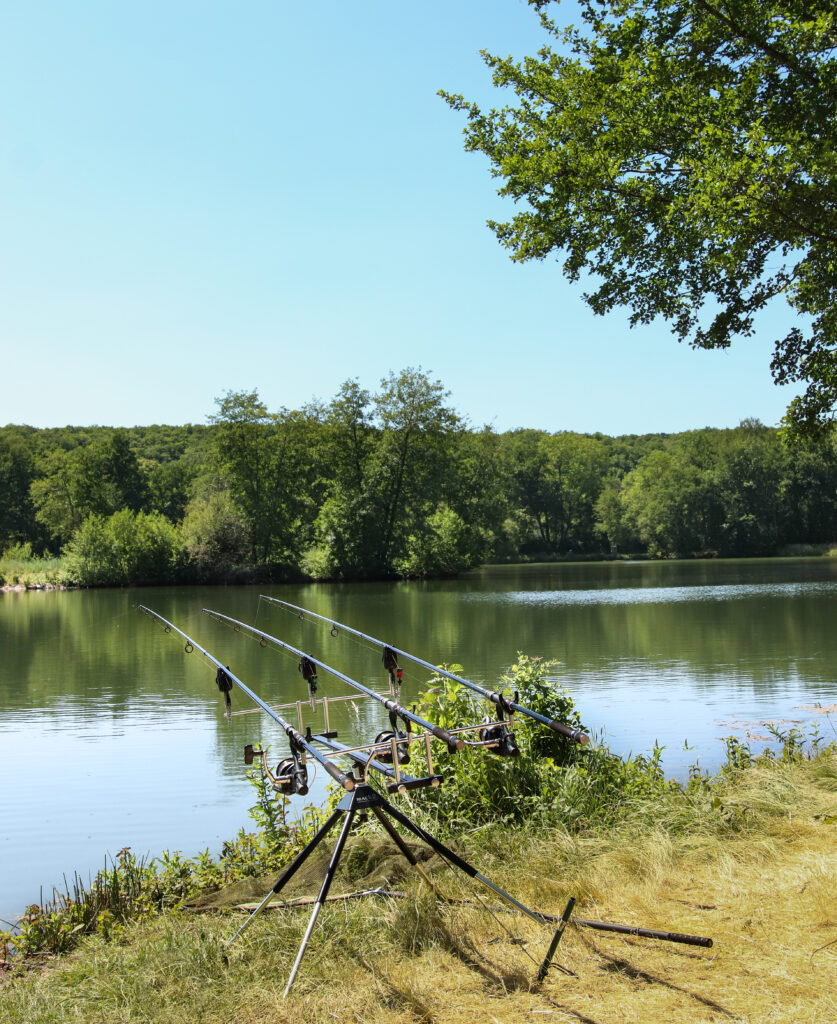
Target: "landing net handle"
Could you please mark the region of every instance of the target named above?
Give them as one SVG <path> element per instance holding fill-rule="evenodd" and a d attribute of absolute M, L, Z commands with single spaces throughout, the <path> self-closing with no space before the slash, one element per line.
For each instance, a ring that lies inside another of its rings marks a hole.
<path fill-rule="evenodd" d="M 163 624 L 167 632 L 174 631 L 186 641 L 188 653 L 190 647 L 197 650 L 214 666 L 222 671 L 256 704 L 270 717 L 280 725 L 292 742 L 302 748 L 320 764 L 330 776 L 348 791 L 355 789 L 355 780 L 342 772 L 318 750 L 306 740 L 304 736 L 278 714 L 234 674 L 204 648 L 172 623 L 148 607 L 140 604 L 137 609 Z"/>
<path fill-rule="evenodd" d="M 506 698 L 504 694 L 488 690 L 472 682 L 447 671 L 431 663 L 351 627 L 285 601 L 265 595 L 260 595 L 261 599 L 292 609 L 300 614 L 301 618 L 307 615 L 327 623 L 334 629 L 342 629 L 349 633 L 375 645 L 387 647 L 396 654 L 426 668 L 479 694 L 504 711 L 518 713 L 537 721 L 554 731 L 581 745 L 587 745 L 590 739 L 587 735 L 556 720 L 550 719 L 528 708 Z"/>

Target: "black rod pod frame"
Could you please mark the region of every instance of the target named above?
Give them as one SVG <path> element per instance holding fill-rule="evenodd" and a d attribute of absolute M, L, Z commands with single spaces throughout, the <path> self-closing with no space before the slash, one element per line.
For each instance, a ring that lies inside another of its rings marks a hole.
<path fill-rule="evenodd" d="M 400 851 L 438 897 L 438 891 L 392 823 L 391 818 L 411 832 L 454 867 L 493 891 L 513 908 L 541 924 L 552 919 L 529 908 L 479 872 L 476 868 L 421 827 L 387 801 L 381 794 L 366 784 L 361 784 L 352 792 L 345 795 L 338 806 L 308 844 L 282 873 L 273 887 L 238 929 L 224 944 L 226 948 L 244 932 L 282 889 L 333 828 L 342 814 L 344 819 L 338 840 L 330 859 L 307 927 L 300 945 L 283 994 L 283 999 L 287 997 L 293 985 L 320 912 L 326 900 L 353 821 L 358 810 L 371 810 Z M 556 951 L 558 943 L 575 905 L 575 899 L 571 898 L 565 909 L 544 960 L 539 969 L 537 984 L 545 977 Z"/>

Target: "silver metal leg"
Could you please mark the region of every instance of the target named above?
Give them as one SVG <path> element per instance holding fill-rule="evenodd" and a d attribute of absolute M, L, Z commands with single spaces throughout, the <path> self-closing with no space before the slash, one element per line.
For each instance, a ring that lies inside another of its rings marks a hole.
<path fill-rule="evenodd" d="M 231 938 L 224 943 L 225 947 L 230 945 L 253 921 L 290 879 L 319 843 L 331 830 L 342 812 L 335 810 L 313 838 L 284 871 L 274 886 L 259 905 L 249 916 Z"/>
<path fill-rule="evenodd" d="M 344 822 L 336 845 L 332 854 L 320 892 L 300 947 L 285 989 L 283 995 L 283 999 L 287 997 L 293 983 L 318 916 L 326 899 L 341 855 L 355 815 L 353 806 L 346 812 Z"/>

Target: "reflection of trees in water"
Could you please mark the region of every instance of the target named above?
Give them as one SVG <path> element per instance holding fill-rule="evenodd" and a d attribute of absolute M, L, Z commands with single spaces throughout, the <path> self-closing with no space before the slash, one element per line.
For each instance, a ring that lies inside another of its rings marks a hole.
<path fill-rule="evenodd" d="M 711 586 L 837 579 L 837 565 L 825 559 L 795 562 L 731 562 L 503 567 L 469 579 L 420 583 L 377 583 L 272 587 L 271 594 L 311 608 L 434 661 L 459 662 L 477 680 L 494 682 L 519 651 L 560 659 L 569 675 L 603 672 L 618 683 L 618 664 L 644 665 L 651 674 L 685 674 L 707 686 L 754 686 L 765 694 L 794 680 L 810 686 L 827 678 L 837 650 L 833 627 L 833 598 L 817 593 L 672 603 L 531 605 L 503 599 L 510 592 L 642 586 Z M 306 696 L 294 659 L 263 648 L 200 614 L 204 605 L 254 624 L 374 687 L 386 686 L 379 651 L 269 606 L 258 602 L 258 589 L 216 587 L 7 594 L 0 599 L 0 638 L 5 664 L 0 680 L 0 696 L 6 709 L 49 708 L 64 697 L 101 702 L 101 710 L 119 714 L 131 700 L 216 704 L 213 669 L 198 654 L 184 655 L 181 642 L 135 609 L 142 602 L 174 621 L 272 702 Z M 428 675 L 405 662 L 405 696 L 416 693 Z M 347 688 L 321 675 L 321 693 L 345 693 Z M 238 743 L 238 724 L 222 730 L 219 744 Z M 353 732 L 348 710 L 335 708 L 339 728 Z M 380 720 L 374 710 L 360 704 L 372 730 Z"/>

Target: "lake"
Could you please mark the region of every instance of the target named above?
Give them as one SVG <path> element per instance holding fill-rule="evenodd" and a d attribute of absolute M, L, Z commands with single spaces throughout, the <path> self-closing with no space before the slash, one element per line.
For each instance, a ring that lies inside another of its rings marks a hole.
<path fill-rule="evenodd" d="M 126 845 L 138 854 L 178 848 L 190 856 L 206 846 L 217 854 L 223 841 L 253 823 L 246 813 L 255 796 L 244 776 L 243 749 L 247 742 L 271 743 L 277 761 L 288 749 L 282 731 L 263 715 L 226 718 L 209 663 L 135 609 L 145 603 L 194 637 L 271 703 L 305 696 L 296 658 L 260 647 L 200 613 L 206 606 L 255 625 L 373 687 L 385 687 L 380 651 L 258 600 L 259 587 L 182 588 L 0 593 L 0 744 L 5 780 L 0 812 L 0 917 L 9 919 L 76 869 L 86 876 Z M 712 769 L 724 758 L 723 736 L 732 735 L 763 748 L 767 721 L 818 729 L 835 739 L 835 717 L 816 711 L 837 701 L 837 558 L 730 561 L 586 563 L 490 567 L 455 581 L 267 586 L 260 590 L 339 620 L 437 663 L 461 664 L 467 677 L 492 687 L 520 651 L 559 660 L 555 680 L 571 690 L 586 727 L 621 753 L 649 751 L 660 742 L 667 773 L 682 778 L 695 760 Z M 388 726 L 385 709 L 370 701 L 335 706 L 332 721 L 343 741 L 369 739 Z M 405 698 L 419 691 L 428 675 L 403 661 Z M 321 673 L 321 695 L 348 692 Z M 305 803 L 321 798 L 324 786 L 321 770 Z M 234 708 L 248 707 L 245 695 L 233 691 Z"/>

